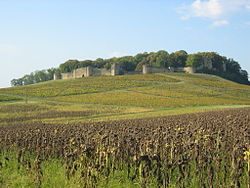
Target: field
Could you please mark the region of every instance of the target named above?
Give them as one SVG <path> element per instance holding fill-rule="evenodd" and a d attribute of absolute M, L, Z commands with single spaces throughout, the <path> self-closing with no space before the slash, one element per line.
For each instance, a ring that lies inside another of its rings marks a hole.
<path fill-rule="evenodd" d="M 245 107 L 250 105 L 250 87 L 234 83 L 215 76 L 200 74 L 191 75 L 178 73 L 170 73 L 166 74 L 130 75 L 112 77 L 108 76 L 94 77 L 83 78 L 85 79 L 51 81 L 27 86 L 0 89 L 1 108 L 7 109 L 1 111 L 0 116 L 2 125 L 9 121 L 14 122 L 17 120 L 37 122 L 52 123 L 97 121 L 101 121 L 150 117 L 209 111 L 217 109 Z M 17 104 L 19 111 L 13 110 Z M 29 110 L 30 106 L 34 106 L 35 110 Z M 3 98 L 7 96 L 9 100 Z"/>
<path fill-rule="evenodd" d="M 148 118 L 132 120 L 124 120 L 109 122 L 61 124 L 54 125 L 46 124 L 14 124 L 2 127 L 0 133 L 1 146 L 0 170 L 1 176 L 0 183 L 7 187 L 129 187 L 246 187 L 250 182 L 250 150 L 249 146 L 250 120 L 250 108 L 219 111 L 188 115 L 171 116 L 162 118 Z"/>
<path fill-rule="evenodd" d="M 129 75 L 112 77 L 108 76 L 90 77 L 81 79 L 52 81 L 26 86 L 0 89 L 0 187 L 125 187 L 232 187 L 247 187 L 250 182 L 250 86 L 234 83 L 215 76 L 200 74 L 167 73 L 169 74 Z"/>

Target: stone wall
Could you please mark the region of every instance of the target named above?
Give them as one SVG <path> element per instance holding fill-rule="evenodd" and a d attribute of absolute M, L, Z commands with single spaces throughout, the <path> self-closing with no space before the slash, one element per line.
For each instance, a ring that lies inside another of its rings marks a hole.
<path fill-rule="evenodd" d="M 191 67 L 185 67 L 183 68 L 184 72 L 193 74 L 194 73 L 196 72 L 195 68 Z"/>
<path fill-rule="evenodd" d="M 101 68 L 97 68 L 89 67 L 91 66 L 76 69 L 72 72 L 68 73 L 61 73 L 61 79 L 65 80 L 65 79 L 80 78 L 92 76 L 99 76 L 103 75 L 112 76 L 119 75 L 123 72 L 123 74 L 148 74 L 160 73 L 169 72 L 176 72 L 195 73 L 196 71 L 196 69 L 192 67 L 176 67 L 178 68 L 172 67 L 166 68 L 156 67 L 152 67 L 145 65 L 143 65 L 142 70 L 143 68 L 142 72 L 132 71 L 128 72 L 128 71 L 122 71 L 119 65 L 117 64 L 113 64 L 111 67 L 111 69 Z M 54 75 L 54 80 L 60 79 Z M 206 65 L 210 67 L 210 64 L 209 63 Z"/>
<path fill-rule="evenodd" d="M 175 67 L 174 66 L 173 71 L 170 72 L 177 72 L 184 73 L 185 72 L 184 67 Z"/>
<path fill-rule="evenodd" d="M 111 65 L 111 74 L 112 76 L 119 75 L 121 71 L 121 70 L 119 65 L 114 63 L 114 64 Z"/>
<path fill-rule="evenodd" d="M 97 68 L 93 68 L 93 70 L 92 75 L 95 76 L 108 75 L 106 76 L 111 75 L 111 70 L 109 70 L 105 68 L 100 68 L 102 69 Z"/>
<path fill-rule="evenodd" d="M 70 79 L 74 78 L 73 73 L 74 72 L 69 72 L 71 73 L 61 73 L 61 79 L 66 80 L 66 79 Z"/>
<path fill-rule="evenodd" d="M 196 69 L 195 71 L 195 68 L 191 67 L 169 67 L 169 69 L 165 68 L 157 67 L 150 67 L 146 65 L 143 65 L 143 74 L 161 73 L 166 72 L 176 72 L 191 73 L 195 73 Z"/>
<path fill-rule="evenodd" d="M 59 75 L 56 75 L 58 74 L 54 73 L 53 78 L 53 80 L 58 80 L 63 79 L 61 77 L 63 76 Z"/>
<path fill-rule="evenodd" d="M 105 69 L 107 68 L 98 69 L 100 70 L 100 75 L 105 75 L 110 76 L 111 74 L 111 70 Z"/>
<path fill-rule="evenodd" d="M 62 79 L 66 80 L 64 79 L 80 78 L 92 76 L 92 69 L 94 68 L 90 67 L 82 67 L 84 68 L 79 68 L 74 70 L 73 72 L 67 73 L 61 73 L 61 79 Z"/>
<path fill-rule="evenodd" d="M 74 76 L 74 78 L 79 78 L 88 77 L 89 76 L 88 69 L 87 71 L 88 67 L 82 67 L 84 68 L 79 68 L 74 70 L 73 72 Z"/>
<path fill-rule="evenodd" d="M 129 75 L 142 74 L 142 72 L 138 71 L 123 71 L 124 76 L 125 75 Z"/>
<path fill-rule="evenodd" d="M 61 79 L 66 80 L 64 79 L 80 78 L 92 76 L 98 76 L 105 75 L 109 76 L 111 75 L 116 76 L 114 75 L 119 75 L 121 71 L 120 66 L 116 64 L 113 64 L 111 67 L 111 69 L 101 68 L 97 68 L 89 67 L 91 66 L 76 69 L 72 72 L 68 73 L 61 73 L 61 78 L 56 77 L 56 75 L 54 75 L 54 80 Z"/>
<path fill-rule="evenodd" d="M 143 74 L 150 74 L 157 73 L 170 72 L 169 69 L 158 67 L 152 67 L 145 65 L 143 65 Z"/>

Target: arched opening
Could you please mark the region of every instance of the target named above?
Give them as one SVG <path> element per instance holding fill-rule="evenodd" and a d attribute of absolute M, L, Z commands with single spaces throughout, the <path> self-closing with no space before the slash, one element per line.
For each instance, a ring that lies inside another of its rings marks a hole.
<path fill-rule="evenodd" d="M 83 73 L 82 76 L 83 79 L 85 77 Z"/>

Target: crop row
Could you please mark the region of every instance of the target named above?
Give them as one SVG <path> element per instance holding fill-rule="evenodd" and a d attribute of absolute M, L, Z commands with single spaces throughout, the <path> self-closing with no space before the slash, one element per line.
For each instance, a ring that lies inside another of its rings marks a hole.
<path fill-rule="evenodd" d="M 70 95 L 75 95 L 83 93 L 91 93 L 109 90 L 134 87 L 139 87 L 157 84 L 161 82 L 177 82 L 178 80 L 165 76 L 147 75 L 131 75 L 129 76 L 121 76 L 113 77 L 109 76 L 93 77 L 88 77 L 83 79 L 69 80 L 63 80 L 53 81 L 27 86 L 8 88 L 0 90 L 1 93 L 9 93 L 26 96 L 47 97 L 59 96 Z"/>
<path fill-rule="evenodd" d="M 115 174 L 122 172 L 130 182 L 143 188 L 148 187 L 245 187 L 250 184 L 250 116 L 250 108 L 244 109 L 227 110 L 218 112 L 210 112 L 191 115 L 183 115 L 158 118 L 149 118 L 133 120 L 123 120 L 110 122 L 92 123 L 82 123 L 54 125 L 34 124 L 16 124 L 0 127 L 0 131 L 1 155 L 5 155 L 4 161 L 0 161 L 2 165 L 8 165 L 6 157 L 11 148 L 15 148 L 17 154 L 16 158 L 19 164 L 20 168 L 25 168 L 35 173 L 37 187 L 42 187 L 45 180 L 43 176 L 43 170 L 40 166 L 46 161 L 52 158 L 62 159 L 66 180 L 77 176 L 78 182 L 75 182 L 83 187 L 98 187 L 103 180 L 107 188 Z M 31 160 L 28 153 L 34 155 L 35 160 Z"/>
<path fill-rule="evenodd" d="M 220 96 L 210 96 L 195 95 L 195 93 L 191 96 L 187 97 L 184 93 L 182 98 L 179 92 L 173 91 L 168 91 L 166 90 L 159 94 L 157 90 L 149 90 L 149 91 L 138 89 L 134 89 L 132 90 L 118 90 L 99 93 L 88 94 L 84 94 L 75 96 L 61 96 L 53 98 L 53 100 L 60 101 L 79 102 L 87 104 L 100 104 L 115 105 L 128 106 L 151 107 L 160 107 L 165 108 L 172 107 L 191 106 L 212 105 L 235 104 L 250 104 L 250 101 L 246 99 L 244 100 L 239 100 L 235 98 Z"/>

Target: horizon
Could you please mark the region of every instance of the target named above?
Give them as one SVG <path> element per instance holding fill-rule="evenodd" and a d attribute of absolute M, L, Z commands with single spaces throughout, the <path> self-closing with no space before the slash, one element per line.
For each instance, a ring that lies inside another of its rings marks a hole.
<path fill-rule="evenodd" d="M 250 74 L 250 41 L 248 34 L 250 31 L 250 0 L 241 1 L 235 0 L 180 0 L 172 2 L 166 2 L 162 0 L 153 1 L 149 0 L 140 0 L 136 2 L 130 0 L 125 2 L 110 0 L 103 2 L 99 0 L 89 1 L 60 1 L 56 0 L 52 2 L 46 0 L 42 2 L 27 0 L 21 2 L 14 0 L 7 2 L 0 2 L 1 35 L 0 46 L 0 62 L 3 67 L 1 70 L 0 88 L 6 87 L 10 87 L 10 81 L 15 78 L 19 78 L 34 71 L 56 67 L 70 59 L 76 59 L 81 60 L 90 59 L 118 57 L 123 56 L 133 56 L 136 54 L 146 52 L 155 52 L 163 49 L 169 53 L 180 50 L 186 50 L 189 54 L 203 51 L 212 52 L 216 52 L 221 55 L 238 61 L 242 68 Z"/>

